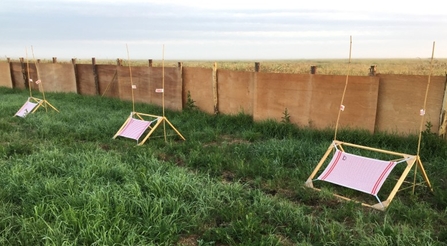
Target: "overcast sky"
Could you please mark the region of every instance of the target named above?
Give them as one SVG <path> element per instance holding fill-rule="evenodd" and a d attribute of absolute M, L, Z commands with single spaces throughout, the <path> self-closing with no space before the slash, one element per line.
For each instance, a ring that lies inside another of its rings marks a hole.
<path fill-rule="evenodd" d="M 131 59 L 159 59 L 164 58 L 168 60 L 214 60 L 311 59 L 338 58 L 347 59 L 349 55 L 349 36 L 353 39 L 352 58 L 431 58 L 432 44 L 436 41 L 435 58 L 447 58 L 447 15 L 442 1 L 425 0 L 421 1 L 352 1 L 342 0 L 314 1 L 280 0 L 237 0 L 214 1 L 190 0 L 0 0 L 0 55 L 2 59 L 8 57 L 14 59 L 31 55 L 32 45 L 35 57 L 41 59 L 52 59 L 89 58 L 106 59 L 127 58 L 127 45 Z"/>

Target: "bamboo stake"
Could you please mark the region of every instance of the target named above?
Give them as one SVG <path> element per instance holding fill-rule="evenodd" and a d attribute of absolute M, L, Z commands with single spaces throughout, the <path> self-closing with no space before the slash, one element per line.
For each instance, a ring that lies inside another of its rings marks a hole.
<path fill-rule="evenodd" d="M 26 57 L 27 71 L 27 75 L 28 83 L 30 98 L 32 97 L 31 81 L 30 80 L 29 64 L 28 57 L 27 46 L 26 48 Z"/>
<path fill-rule="evenodd" d="M 337 138 L 337 134 L 341 111 L 344 110 L 343 105 L 344 99 L 346 92 L 350 70 L 351 60 L 352 42 L 352 36 L 350 36 L 350 45 L 349 54 L 348 69 L 347 73 L 346 78 L 344 89 L 342 96 L 340 105 L 340 109 L 339 109 L 336 123 L 334 136 L 334 140 L 338 139 Z"/>
<path fill-rule="evenodd" d="M 130 62 L 130 58 L 128 46 L 126 43 L 127 56 L 128 58 L 128 64 L 130 80 L 131 88 L 132 105 L 132 112 L 135 112 L 135 108 L 134 95 L 134 87 L 132 79 L 132 71 Z"/>
<path fill-rule="evenodd" d="M 430 64 L 430 68 L 425 94 L 423 107 L 420 112 L 421 116 L 418 141 L 417 154 L 418 158 L 420 158 L 420 149 L 422 137 L 423 125 L 425 121 L 425 116 L 426 106 L 431 77 L 433 65 L 434 52 L 435 48 L 435 42 L 433 42 L 431 59 Z M 416 177 L 418 165 L 415 165 L 414 173 L 413 186 L 413 193 L 414 195 L 416 184 Z M 421 170 L 423 173 L 424 177 L 426 177 L 426 173 L 423 169 Z M 430 184 L 427 178 L 426 180 L 430 186 Z M 422 164 L 421 167 L 422 168 Z"/>
<path fill-rule="evenodd" d="M 161 116 L 165 117 L 164 96 L 164 85 L 165 81 L 164 66 L 165 66 L 164 61 L 164 45 L 163 43 L 162 54 L 162 87 L 163 91 L 162 96 L 162 112 L 163 110 L 162 114 L 164 114 Z"/>
<path fill-rule="evenodd" d="M 163 43 L 162 56 L 162 90 L 163 88 L 162 97 L 162 114 L 164 120 L 166 118 L 165 117 L 165 84 L 164 63 L 164 45 Z M 163 119 L 163 126 L 164 136 L 165 142 L 167 142 L 167 138 L 166 135 L 167 135 L 166 131 L 166 127 L 165 120 L 164 121 Z"/>
<path fill-rule="evenodd" d="M 417 155 L 419 155 L 421 142 L 423 125 L 425 120 L 425 112 L 428 95 L 431 77 L 433 67 L 433 63 L 435 46 L 435 42 L 433 42 L 432 53 L 430 64 L 430 71 L 428 77 L 428 78 L 425 95 L 424 102 L 421 114 L 421 119 L 419 133 L 418 146 L 417 151 Z"/>
<path fill-rule="evenodd" d="M 31 46 L 32 54 L 33 58 L 37 73 L 37 78 L 39 82 L 40 79 L 40 75 L 36 60 L 34 54 L 33 46 Z M 43 100 L 45 103 L 46 101 L 45 94 L 44 90 L 43 83 L 41 80 L 38 85 L 41 89 Z M 44 107 L 47 112 L 47 106 L 44 102 Z"/>

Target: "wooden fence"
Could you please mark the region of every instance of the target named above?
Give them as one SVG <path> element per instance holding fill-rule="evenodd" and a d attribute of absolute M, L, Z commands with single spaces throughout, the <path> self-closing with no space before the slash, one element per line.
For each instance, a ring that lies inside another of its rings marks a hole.
<path fill-rule="evenodd" d="M 136 86 L 134 93 L 134 101 L 162 106 L 162 95 L 155 90 L 162 88 L 164 79 L 165 107 L 172 110 L 182 110 L 186 103 L 188 94 L 198 108 L 207 113 L 237 114 L 244 113 L 252 116 L 255 121 L 270 119 L 281 121 L 287 111 L 291 123 L 318 129 L 330 128 L 335 126 L 346 79 L 345 75 L 327 75 L 315 74 L 316 69 L 312 67 L 309 74 L 292 74 L 255 72 L 243 72 L 212 68 L 183 67 L 180 62 L 178 67 L 152 67 L 150 62 L 148 66 L 123 66 L 118 61 L 116 65 L 98 65 L 93 58 L 91 64 L 76 64 L 75 59 L 70 63 L 57 63 L 54 58 L 52 63 L 25 64 L 22 58 L 20 62 L 0 62 L 0 86 L 11 88 L 27 89 L 28 74 L 32 80 L 40 79 L 45 86 L 45 92 L 70 92 L 86 95 L 94 95 L 118 98 L 122 100 L 131 100 L 131 83 L 130 70 L 132 74 L 132 84 Z M 345 127 L 365 129 L 371 132 L 387 132 L 405 135 L 410 134 L 418 134 L 421 120 L 420 111 L 424 105 L 425 93 L 429 79 L 429 76 L 374 74 L 375 68 L 371 67 L 370 76 L 349 76 L 344 102 L 345 110 L 341 112 L 339 128 Z M 445 117 L 446 99 L 446 76 L 431 76 L 424 120 L 433 126 L 431 131 L 444 135 L 447 124 Z"/>

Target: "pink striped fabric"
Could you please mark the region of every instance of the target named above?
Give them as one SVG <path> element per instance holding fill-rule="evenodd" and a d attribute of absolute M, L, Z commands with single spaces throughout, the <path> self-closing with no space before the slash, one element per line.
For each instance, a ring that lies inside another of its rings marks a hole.
<path fill-rule="evenodd" d="M 336 150 L 336 151 L 330 163 L 317 179 L 322 180 L 356 190 L 376 196 L 384 182 L 396 164 L 396 162 L 390 161 L 384 161 L 360 156 Z"/>
<path fill-rule="evenodd" d="M 138 140 L 147 128 L 150 126 L 151 122 L 147 121 L 140 120 L 132 118 L 131 118 L 128 122 L 119 133 L 118 135 L 124 137 L 134 139 L 138 141 Z"/>
<path fill-rule="evenodd" d="M 16 116 L 22 117 L 22 118 L 26 117 L 28 113 L 31 113 L 33 109 L 37 106 L 37 103 L 32 103 L 34 102 L 27 101 L 19 110 L 15 115 Z"/>

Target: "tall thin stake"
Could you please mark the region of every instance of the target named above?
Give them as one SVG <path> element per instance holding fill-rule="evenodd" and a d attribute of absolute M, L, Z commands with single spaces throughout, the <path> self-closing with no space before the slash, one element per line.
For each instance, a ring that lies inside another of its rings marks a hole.
<path fill-rule="evenodd" d="M 432 71 L 434 54 L 435 46 L 435 42 L 433 42 L 432 50 L 432 54 L 430 64 L 430 70 L 429 72 L 424 101 L 423 107 L 420 112 L 421 118 L 419 132 L 418 142 L 417 153 L 417 157 L 420 162 L 420 148 L 421 144 L 423 127 L 425 120 L 426 103 L 427 103 L 428 94 L 430 83 Z M 416 184 L 416 180 L 418 165 L 415 165 L 414 171 L 413 186 L 412 191 L 414 195 Z"/>
<path fill-rule="evenodd" d="M 164 118 L 165 116 L 165 107 L 164 102 L 165 104 L 164 95 L 164 87 L 165 87 L 164 85 L 165 81 L 164 66 L 164 45 L 163 43 L 162 54 L 162 87 L 163 91 L 162 96 L 162 113 Z"/>
<path fill-rule="evenodd" d="M 163 43 L 162 56 L 162 90 L 163 88 L 162 97 L 162 113 L 163 118 L 164 119 L 165 119 L 165 83 L 164 60 L 164 45 Z M 165 143 L 167 140 L 167 136 L 166 129 L 165 120 L 164 121 L 163 119 L 163 127 L 164 133 Z"/>
<path fill-rule="evenodd" d="M 134 94 L 134 87 L 132 79 L 132 71 L 130 62 L 130 58 L 128 46 L 126 43 L 127 56 L 128 58 L 128 64 L 130 80 L 131 88 L 132 105 L 132 112 L 135 112 Z"/>
<path fill-rule="evenodd" d="M 350 36 L 350 45 L 349 54 L 348 69 L 347 73 L 346 78 L 344 89 L 341 100 L 340 107 L 338 113 L 335 129 L 334 140 L 338 139 L 337 138 L 337 134 L 340 117 L 342 109 L 344 101 L 344 98 L 345 96 L 348 83 L 348 77 L 349 79 L 351 60 L 352 42 L 352 36 Z"/>
<path fill-rule="evenodd" d="M 31 46 L 31 49 L 33 58 L 37 73 L 37 80 L 40 80 L 40 75 L 38 67 L 34 54 L 33 46 Z M 46 102 L 45 94 L 44 90 L 43 83 L 41 80 L 40 83 L 38 85 L 40 88 L 42 93 L 43 101 Z M 46 112 L 47 110 L 47 106 L 45 102 L 44 105 Z"/>
<path fill-rule="evenodd" d="M 27 80 L 28 84 L 30 97 L 32 97 L 32 91 L 31 87 L 32 85 L 30 79 L 29 64 L 28 57 L 27 46 L 26 48 L 26 56 L 27 72 L 27 76 L 28 82 Z"/>
<path fill-rule="evenodd" d="M 418 146 L 417 150 L 417 154 L 419 157 L 421 143 L 423 127 L 425 120 L 425 114 L 426 106 L 428 95 L 431 77 L 433 67 L 433 63 L 435 46 L 435 42 L 433 42 L 432 53 L 430 64 L 430 71 L 428 77 L 428 81 L 427 83 L 425 95 L 423 107 L 420 112 L 422 117 L 421 118 L 419 133 Z"/>

